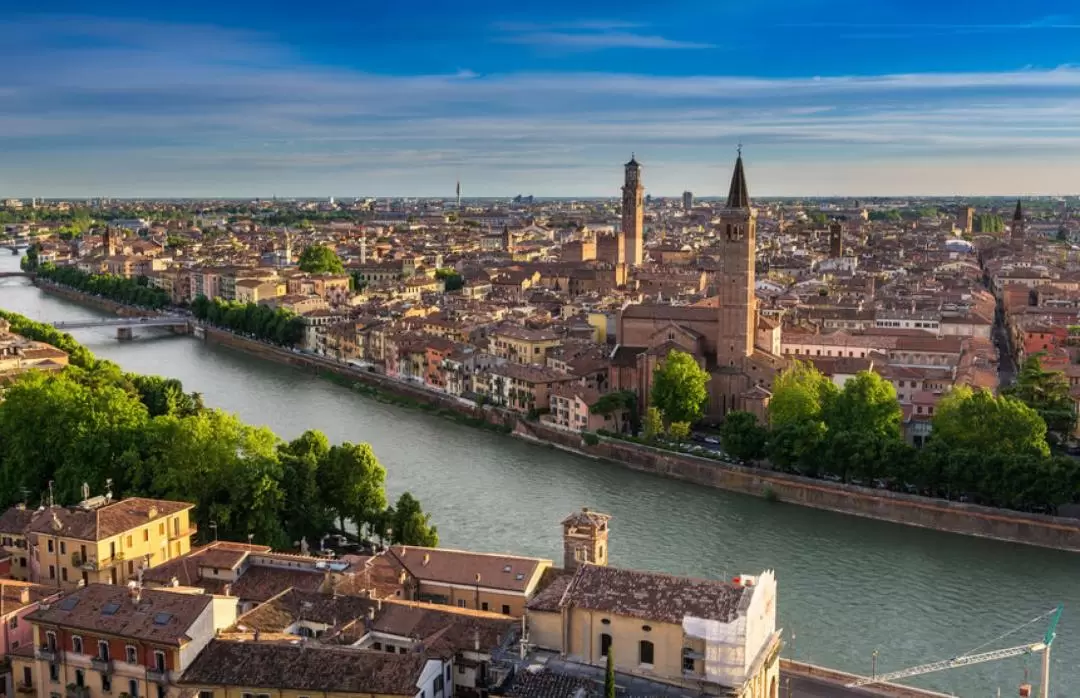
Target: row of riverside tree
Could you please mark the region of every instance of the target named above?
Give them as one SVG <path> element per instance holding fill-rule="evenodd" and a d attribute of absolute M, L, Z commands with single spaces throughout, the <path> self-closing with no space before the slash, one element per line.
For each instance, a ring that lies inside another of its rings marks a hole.
<path fill-rule="evenodd" d="M 303 539 L 313 543 L 351 521 L 356 530 L 396 544 L 437 545 L 438 533 L 416 499 L 406 492 L 390 507 L 385 492 L 385 471 L 368 444 L 330 444 L 324 434 L 311 430 L 286 443 L 266 428 L 246 425 L 235 416 L 204 406 L 200 395 L 185 393 L 178 380 L 124 373 L 112 362 L 97 359 L 69 336 L 15 314 L 3 313 L 16 333 L 53 344 L 71 354 L 70 364 L 62 373 L 28 372 L 7 387 L 0 408 L 0 504 L 7 506 L 19 501 L 42 499 L 51 482 L 58 503 L 79 501 L 82 482 L 100 492 L 109 478 L 119 494 L 177 499 L 196 503 L 195 517 L 204 532 L 214 523 L 221 537 L 243 541 L 251 533 L 257 542 L 284 549 Z"/>
<path fill-rule="evenodd" d="M 918 451 L 902 439 L 902 412 L 891 384 L 874 372 L 862 372 L 845 382 L 842 390 L 809 363 L 797 362 L 777 377 L 769 410 L 769 425 L 761 425 L 747 412 L 730 413 L 721 428 L 723 448 L 734 457 L 750 461 L 767 458 L 777 468 L 789 472 L 1019 510 L 1053 514 L 1063 504 L 1080 502 L 1080 464 L 1075 459 L 1052 453 L 1051 444 L 1061 442 L 1072 430 L 1076 418 L 1063 377 L 1043 370 L 1037 355 L 1027 360 L 1015 384 L 1000 395 L 958 386 L 936 404 L 930 441 Z"/>
<path fill-rule="evenodd" d="M 198 319 L 206 321 L 213 325 L 224 327 L 232 331 L 253 336 L 258 339 L 286 346 L 295 345 L 302 340 L 304 333 L 304 325 L 299 316 L 285 309 L 274 309 L 264 305 L 226 301 L 216 298 L 211 300 L 200 294 L 191 303 L 192 314 Z"/>
<path fill-rule="evenodd" d="M 35 267 L 38 277 L 87 293 L 97 295 L 118 302 L 157 310 L 167 307 L 170 302 L 169 294 L 161 289 L 149 287 L 147 277 L 126 278 L 118 276 L 89 274 L 71 266 L 58 267 L 50 263 L 44 263 Z"/>

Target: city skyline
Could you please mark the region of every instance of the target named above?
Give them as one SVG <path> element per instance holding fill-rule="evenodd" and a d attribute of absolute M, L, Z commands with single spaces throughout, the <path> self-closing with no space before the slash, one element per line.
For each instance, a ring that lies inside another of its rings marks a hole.
<path fill-rule="evenodd" d="M 4 22 L 11 67 L 0 79 L 0 144 L 7 156 L 0 178 L 0 197 L 155 197 L 426 196 L 452 198 L 459 179 L 463 197 L 618 197 L 622 162 L 636 152 L 647 194 L 674 196 L 687 189 L 699 196 L 722 196 L 736 143 L 743 142 L 757 196 L 1075 195 L 1080 181 L 1080 68 L 1070 64 L 1080 25 L 1063 2 L 1040 2 L 1021 10 L 1001 2 L 945 7 L 910 2 L 904 12 L 825 0 L 787 0 L 746 8 L 686 2 L 660 16 L 642 2 L 594 3 L 586 15 L 569 3 L 519 4 L 509 10 L 484 0 L 466 7 L 377 8 L 355 17 L 341 4 L 314 2 L 298 18 L 240 3 L 227 9 L 201 2 L 158 10 L 123 2 L 106 3 L 91 17 L 62 1 L 46 16 L 19 2 Z"/>

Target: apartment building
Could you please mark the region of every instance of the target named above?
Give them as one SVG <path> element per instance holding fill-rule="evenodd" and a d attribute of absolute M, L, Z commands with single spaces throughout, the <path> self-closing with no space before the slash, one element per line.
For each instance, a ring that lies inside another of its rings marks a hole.
<path fill-rule="evenodd" d="M 102 584 L 92 584 L 75 590 L 54 603 L 43 604 L 25 618 L 33 625 L 34 645 L 33 655 L 22 653 L 13 657 L 13 671 L 19 682 L 19 690 L 43 698 L 52 698 L 65 694 L 69 698 L 101 698 L 119 694 L 135 698 L 177 698 L 180 694 L 176 680 L 220 629 L 230 626 L 236 619 L 236 600 L 193 591 L 142 589 L 133 583 L 130 587 Z"/>
<path fill-rule="evenodd" d="M 191 503 L 141 498 L 130 498 L 115 502 L 106 497 L 93 497 L 71 507 L 54 506 L 33 510 L 17 507 L 8 510 L 0 519 L 3 546 L 17 561 L 12 570 L 14 577 L 69 590 L 83 584 L 103 583 L 122 584 L 137 577 L 140 571 L 187 553 L 196 528 L 190 521 Z"/>

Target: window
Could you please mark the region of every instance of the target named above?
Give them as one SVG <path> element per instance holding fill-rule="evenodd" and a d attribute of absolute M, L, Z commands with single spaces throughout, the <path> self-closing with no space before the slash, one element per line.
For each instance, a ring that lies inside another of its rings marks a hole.
<path fill-rule="evenodd" d="M 374 642 L 372 645 L 372 649 L 375 650 L 381 650 L 382 648 L 381 643 L 379 642 Z"/>
<path fill-rule="evenodd" d="M 51 682 L 59 682 L 59 665 L 54 663 L 50 663 L 49 668 L 49 676 Z"/>
<path fill-rule="evenodd" d="M 164 651 L 154 650 L 154 668 L 156 671 L 163 672 L 166 670 L 166 659 Z"/>
<path fill-rule="evenodd" d="M 446 664 L 446 681 L 450 681 L 452 677 L 452 668 L 450 664 Z"/>
<path fill-rule="evenodd" d="M 79 636 L 72 636 L 72 648 L 74 653 L 79 654 L 83 654 L 83 639 Z"/>
<path fill-rule="evenodd" d="M 391 645 L 386 645 L 385 650 L 388 653 L 395 653 L 395 647 Z"/>
<path fill-rule="evenodd" d="M 164 536 L 165 534 L 165 524 L 160 522 L 159 527 L 159 535 Z M 212 695 L 211 697 L 208 698 L 212 698 Z"/>
<path fill-rule="evenodd" d="M 403 655 L 407 653 L 407 649 L 404 647 L 398 647 L 398 653 Z"/>
<path fill-rule="evenodd" d="M 506 604 L 503 604 L 502 607 L 501 611 L 503 615 L 510 615 L 510 606 Z"/>
<path fill-rule="evenodd" d="M 66 554 L 66 543 L 62 540 L 59 544 L 60 555 L 61 554 Z"/>
<path fill-rule="evenodd" d="M 612 644 L 612 636 L 606 632 L 600 635 L 600 653 L 602 657 L 607 657 L 607 656 Z"/>
<path fill-rule="evenodd" d="M 693 656 L 693 650 L 688 647 L 684 647 L 682 651 L 682 670 L 685 672 L 695 672 L 695 660 Z"/>
<path fill-rule="evenodd" d="M 253 694 L 249 693 L 243 693 L 241 694 L 242 698 L 253 698 Z"/>
<path fill-rule="evenodd" d="M 107 693 L 111 692 L 112 688 L 111 683 L 111 676 L 106 673 L 101 673 L 101 681 L 102 691 Z"/>
<path fill-rule="evenodd" d="M 134 664 L 138 663 L 137 655 L 137 651 L 136 647 L 128 644 L 125 648 L 125 656 L 126 662 L 130 664 Z"/>
<path fill-rule="evenodd" d="M 99 641 L 98 646 L 98 658 L 104 661 L 108 661 L 110 658 L 110 654 L 109 645 L 107 641 Z"/>
<path fill-rule="evenodd" d="M 652 665 L 654 658 L 654 646 L 652 642 L 645 640 L 639 642 L 639 663 L 645 665 Z"/>
<path fill-rule="evenodd" d="M 133 547 L 133 540 L 131 535 L 128 535 L 127 537 L 126 544 L 128 548 Z"/>
<path fill-rule="evenodd" d="M 51 553 L 54 552 L 54 542 L 51 538 L 47 540 L 47 551 Z"/>
<path fill-rule="evenodd" d="M 458 599 L 457 603 L 458 607 L 465 608 L 467 603 L 465 599 Z"/>
<path fill-rule="evenodd" d="M 129 687 L 128 693 L 131 698 L 138 698 L 139 694 L 138 692 L 139 682 L 134 679 L 129 679 Z"/>
<path fill-rule="evenodd" d="M 143 540 L 148 542 L 149 538 L 149 529 L 144 529 L 143 532 Z"/>
<path fill-rule="evenodd" d="M 68 581 L 68 570 L 66 567 L 62 567 L 61 570 L 61 577 L 64 582 Z"/>
<path fill-rule="evenodd" d="M 49 568 L 49 577 L 50 579 L 54 579 L 56 578 L 56 574 L 55 567 L 54 565 L 50 565 Z"/>
<path fill-rule="evenodd" d="M 481 605 L 481 610 L 485 611 L 489 611 L 489 606 L 488 602 L 482 602 Z"/>
<path fill-rule="evenodd" d="M 464 674 L 465 672 L 465 666 L 463 665 L 457 665 L 457 670 L 459 674 Z"/>
<path fill-rule="evenodd" d="M 55 651 L 57 646 L 57 637 L 55 632 L 51 631 L 46 631 L 46 647 L 51 651 Z"/>
<path fill-rule="evenodd" d="M 81 687 L 85 686 L 85 671 L 82 669 L 75 669 L 75 685 Z"/>
<path fill-rule="evenodd" d="M 32 668 L 28 666 L 24 666 L 23 671 L 23 685 L 24 685 L 29 687 L 33 685 L 33 673 Z"/>
<path fill-rule="evenodd" d="M 12 617 L 9 623 L 11 629 L 16 629 L 18 626 L 18 616 L 13 616 L 15 617 Z"/>

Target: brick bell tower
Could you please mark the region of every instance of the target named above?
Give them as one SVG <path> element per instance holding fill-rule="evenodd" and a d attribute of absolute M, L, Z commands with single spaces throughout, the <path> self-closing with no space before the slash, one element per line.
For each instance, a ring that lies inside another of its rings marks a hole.
<path fill-rule="evenodd" d="M 564 553 L 563 568 L 568 571 L 574 571 L 582 564 L 593 564 L 606 566 L 608 562 L 608 539 L 610 515 L 592 511 L 585 507 L 562 520 Z"/>
<path fill-rule="evenodd" d="M 756 320 L 755 277 L 756 239 L 756 223 L 757 211 L 751 207 L 740 147 L 725 206 L 719 213 L 720 225 L 717 233 L 721 255 L 721 269 L 718 277 L 719 297 L 719 333 L 717 345 L 717 366 L 722 368 L 743 370 L 743 360 L 753 354 Z"/>
<path fill-rule="evenodd" d="M 621 227 L 624 244 L 625 263 L 632 267 L 644 263 L 643 239 L 644 189 L 641 178 L 641 167 L 632 153 L 631 160 L 625 164 L 625 172 L 624 185 L 622 189 L 622 214 Z"/>

